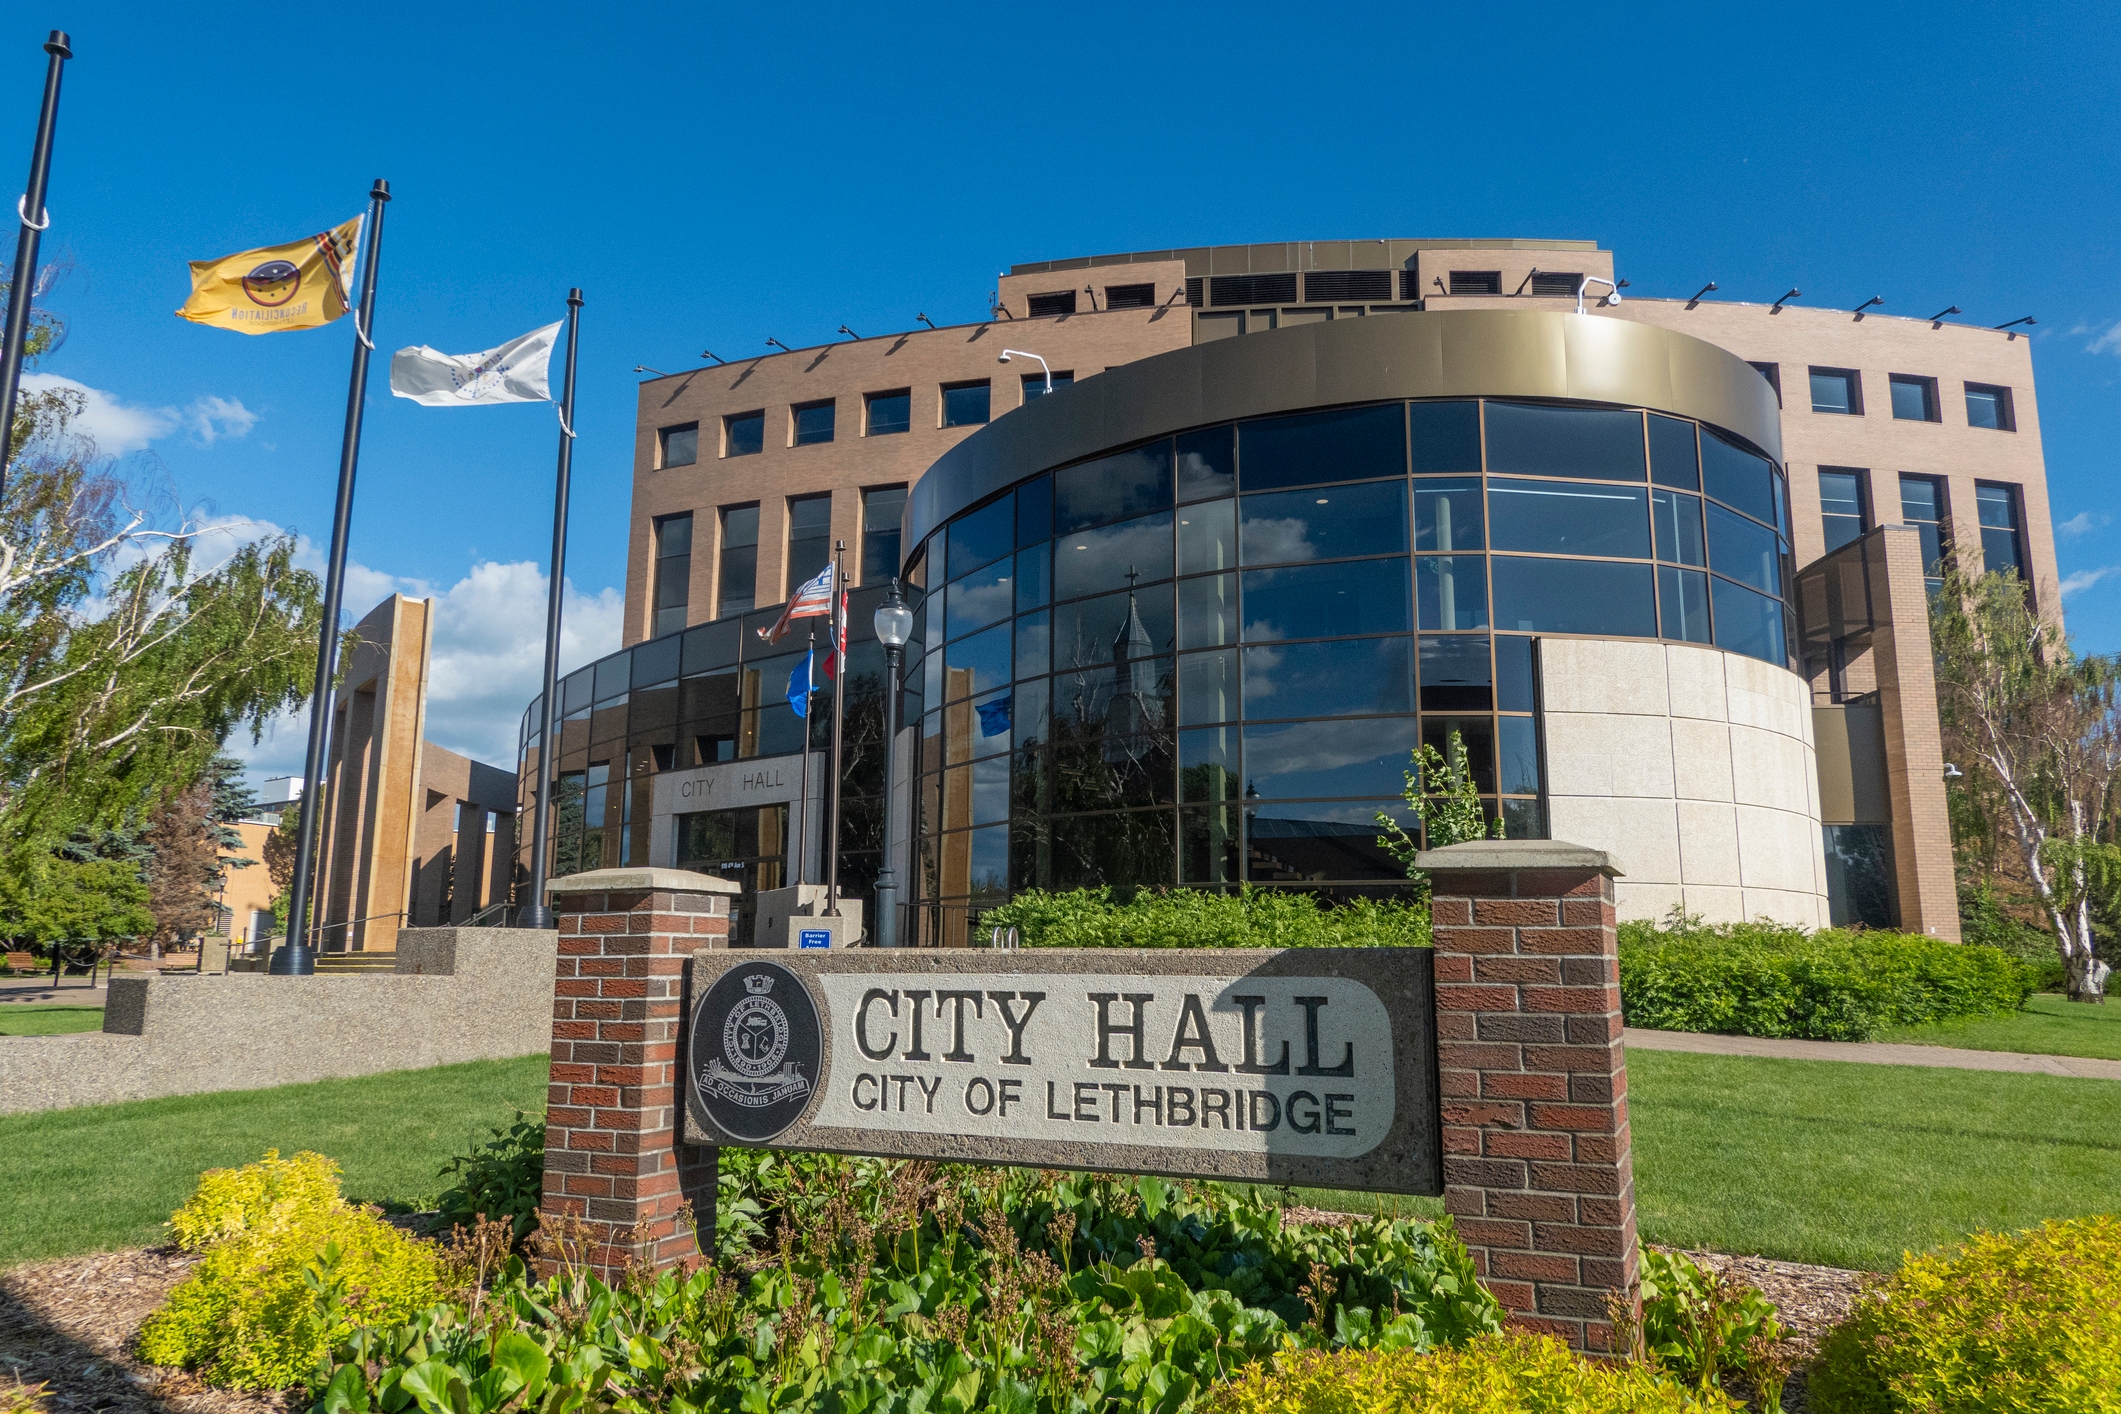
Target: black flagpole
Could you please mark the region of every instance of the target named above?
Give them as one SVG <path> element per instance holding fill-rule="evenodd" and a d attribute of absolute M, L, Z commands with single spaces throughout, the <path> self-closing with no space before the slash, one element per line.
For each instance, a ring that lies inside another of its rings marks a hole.
<path fill-rule="evenodd" d="M 519 927 L 550 928 L 556 926 L 544 893 L 549 861 L 549 820 L 555 751 L 557 671 L 560 644 L 570 486 L 577 342 L 579 311 L 584 302 L 579 288 L 571 289 L 567 298 L 569 312 L 557 471 L 540 726 L 536 767 L 538 774 L 529 883 L 532 898 L 519 912 Z"/>
<path fill-rule="evenodd" d="M 18 210 L 21 226 L 6 314 L 4 356 L 0 356 L 0 493 L 4 493 L 23 354 L 31 305 L 40 235 L 50 222 L 45 202 L 64 60 L 71 58 L 70 39 L 64 31 L 53 30 L 44 46 L 50 57 L 28 185 Z"/>
<path fill-rule="evenodd" d="M 319 823 L 318 808 L 336 673 L 344 574 L 370 355 L 373 350 L 373 317 L 385 206 L 391 198 L 387 181 L 378 177 L 373 184 L 367 224 L 367 249 L 361 261 L 362 288 L 356 318 L 353 358 L 319 644 L 300 812 L 299 843 L 292 883 L 287 929 L 282 946 L 272 954 L 268 971 L 274 975 L 310 975 L 315 972 L 316 950 L 311 944 L 310 910 Z"/>
<path fill-rule="evenodd" d="M 848 685 L 846 645 L 844 566 L 845 542 L 836 542 L 834 550 L 833 600 L 830 620 L 835 670 L 829 782 L 831 793 L 826 822 L 828 837 L 825 843 L 827 871 L 827 894 L 825 916 L 839 917 L 838 867 L 841 797 L 843 711 Z"/>

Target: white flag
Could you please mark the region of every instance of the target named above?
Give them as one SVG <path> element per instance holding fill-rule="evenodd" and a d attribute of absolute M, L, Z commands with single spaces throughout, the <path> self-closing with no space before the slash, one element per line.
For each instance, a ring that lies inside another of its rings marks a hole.
<path fill-rule="evenodd" d="M 530 332 L 491 350 L 470 355 L 448 355 L 423 345 L 401 349 L 392 356 L 389 381 L 393 394 L 431 407 L 550 401 L 549 362 L 562 323 L 555 323 Z"/>

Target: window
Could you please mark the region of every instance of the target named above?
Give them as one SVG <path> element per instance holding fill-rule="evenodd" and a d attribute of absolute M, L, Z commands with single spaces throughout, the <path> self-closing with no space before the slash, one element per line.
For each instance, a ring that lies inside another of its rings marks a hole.
<path fill-rule="evenodd" d="M 661 429 L 658 434 L 659 444 L 659 466 L 665 468 L 696 464 L 698 451 L 698 424 L 696 422 Z"/>
<path fill-rule="evenodd" d="M 866 435 L 874 436 L 908 432 L 910 428 L 910 389 L 866 394 Z"/>
<path fill-rule="evenodd" d="M 836 403 L 831 400 L 817 403 L 796 406 L 793 410 L 793 441 L 796 446 L 830 443 L 835 439 Z"/>
<path fill-rule="evenodd" d="M 1303 276 L 1305 302 L 1316 303 L 1361 302 L 1390 300 L 1392 296 L 1392 274 L 1391 270 L 1312 271 Z"/>
<path fill-rule="evenodd" d="M 1650 558 L 1651 536 L 1645 489 L 1636 487 L 1574 485 L 1544 481 L 1522 481 L 1491 478 L 1488 484 L 1490 535 L 1494 549 L 1608 557 Z"/>
<path fill-rule="evenodd" d="M 1574 298 L 1583 282 L 1582 272 L 1550 271 L 1534 271 L 1530 278 L 1530 292 L 1534 297 L 1561 298 Z"/>
<path fill-rule="evenodd" d="M 1782 395 L 1779 372 L 1779 364 L 1770 362 L 1750 362 L 1750 366 L 1758 372 L 1774 391 L 1778 408 L 1782 407 Z"/>
<path fill-rule="evenodd" d="M 1479 472 L 1481 468 L 1480 404 L 1473 402 L 1417 402 L 1409 405 L 1412 469 L 1415 474 Z"/>
<path fill-rule="evenodd" d="M 655 548 L 652 637 L 658 637 L 684 629 L 687 619 L 693 516 L 689 513 L 658 518 L 654 523 Z"/>
<path fill-rule="evenodd" d="M 884 583 L 898 575 L 900 560 L 901 528 L 907 493 L 905 486 L 863 490 L 862 495 L 862 523 L 860 582 L 864 584 Z"/>
<path fill-rule="evenodd" d="M 1022 375 L 1022 402 L 1027 403 L 1049 392 L 1046 375 L 1042 373 Z M 1074 377 L 1072 371 L 1054 371 L 1051 375 L 1051 391 L 1057 391 L 1072 384 Z"/>
<path fill-rule="evenodd" d="M 1530 475 L 1639 480 L 1646 478 L 1642 414 L 1626 411 L 1489 402 L 1486 411 L 1489 471 Z"/>
<path fill-rule="evenodd" d="M 1342 411 L 1298 414 L 1243 423 L 1239 427 L 1239 474 L 1242 488 L 1248 491 L 1405 474 L 1405 416 L 1399 403 Z"/>
<path fill-rule="evenodd" d="M 2016 430 L 2011 390 L 2006 387 L 1969 383 L 1965 387 L 1968 425 L 1972 427 L 2011 431 Z"/>
<path fill-rule="evenodd" d="M 1297 276 L 1293 273 L 1235 274 L 1209 277 L 1209 302 L 1211 306 L 1220 307 L 1243 305 L 1277 305 L 1296 302 L 1297 296 Z"/>
<path fill-rule="evenodd" d="M 1171 443 L 1160 441 L 1062 470 L 1054 475 L 1053 490 L 1058 532 L 1064 535 L 1098 524 L 1137 517 L 1146 512 L 1167 508 L 1172 504 Z"/>
<path fill-rule="evenodd" d="M 727 416 L 724 420 L 724 456 L 729 457 L 756 454 L 762 451 L 764 439 L 764 417 L 763 410 L 744 414 Z"/>
<path fill-rule="evenodd" d="M 1686 491 L 1700 490 L 1700 477 L 1695 424 L 1651 413 L 1649 417 L 1649 450 L 1652 480 L 1660 485 Z"/>
<path fill-rule="evenodd" d="M 831 532 L 831 498 L 829 494 L 792 498 L 788 502 L 788 550 L 785 593 L 792 597 L 799 588 L 823 570 L 830 560 Z"/>
<path fill-rule="evenodd" d="M 1843 415 L 1862 415 L 1860 376 L 1855 370 L 1812 367 L 1810 371 L 1811 402 L 1813 412 Z"/>
<path fill-rule="evenodd" d="M 987 379 L 959 384 L 945 385 L 942 390 L 942 424 L 945 428 L 986 424 L 990 419 L 991 389 Z"/>
<path fill-rule="evenodd" d="M 1900 478 L 1901 513 L 1903 522 L 1915 527 L 1920 532 L 1924 572 L 1932 590 L 1941 586 L 1941 563 L 1945 555 L 1944 526 L 1948 507 L 1945 488 L 1940 478 L 1903 474 Z"/>
<path fill-rule="evenodd" d="M 1985 572 L 2013 573 L 2022 580 L 2028 577 L 2021 526 L 2018 487 L 2006 484 L 1977 483 L 1975 490 Z"/>
<path fill-rule="evenodd" d="M 1450 295 L 1501 295 L 1501 272 L 1496 270 L 1478 271 L 1452 270 L 1448 277 L 1448 290 Z"/>
<path fill-rule="evenodd" d="M 1105 287 L 1106 309 L 1111 310 L 1154 307 L 1155 299 L 1155 287 L 1153 283 L 1134 284 L 1110 286 Z"/>
<path fill-rule="evenodd" d="M 1819 473 L 1820 498 L 1825 549 L 1829 553 L 1859 538 L 1870 526 L 1864 486 L 1865 474 L 1859 469 L 1821 467 Z"/>
<path fill-rule="evenodd" d="M 1030 318 L 1070 315 L 1076 313 L 1077 291 L 1071 289 L 1057 292 L 1031 294 L 1028 299 Z"/>
<path fill-rule="evenodd" d="M 722 543 L 718 576 L 717 613 L 720 618 L 748 611 L 755 606 L 755 596 L 759 508 L 755 505 L 727 508 L 722 511 Z"/>
<path fill-rule="evenodd" d="M 1911 420 L 1933 422 L 1939 421 L 1935 379 L 1926 377 L 1894 374 L 1889 377 L 1893 416 L 1897 420 Z"/>

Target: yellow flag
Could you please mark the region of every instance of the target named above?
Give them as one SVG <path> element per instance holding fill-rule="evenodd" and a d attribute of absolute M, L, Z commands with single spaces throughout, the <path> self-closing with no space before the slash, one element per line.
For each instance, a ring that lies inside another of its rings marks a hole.
<path fill-rule="evenodd" d="M 202 324 L 253 334 L 321 327 L 348 312 L 355 254 L 365 215 L 301 241 L 242 252 L 215 260 L 189 262 L 194 289 L 177 316 Z"/>

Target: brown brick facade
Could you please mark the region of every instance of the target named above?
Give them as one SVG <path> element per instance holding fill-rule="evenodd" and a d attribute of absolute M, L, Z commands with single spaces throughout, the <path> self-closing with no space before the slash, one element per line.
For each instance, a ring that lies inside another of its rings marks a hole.
<path fill-rule="evenodd" d="M 712 1153 L 680 1144 L 680 1041 L 685 968 L 694 949 L 726 947 L 735 883 L 667 868 L 597 870 L 552 881 L 550 890 L 559 925 L 542 1213 L 571 1215 L 589 1224 L 589 1266 L 608 1276 L 630 1262 L 660 1267 L 697 1256 L 694 1235 L 683 1211 L 692 1192 L 699 1218 L 711 1224 Z"/>
<path fill-rule="evenodd" d="M 1519 1325 L 1558 1336 L 1580 1349 L 1610 1349 L 1607 1294 L 1635 1290 L 1637 1253 L 1618 974 L 1613 869 L 1606 854 L 1557 841 L 1482 841 L 1424 853 L 1419 862 L 1432 882 L 1445 1201 L 1487 1284 Z"/>

